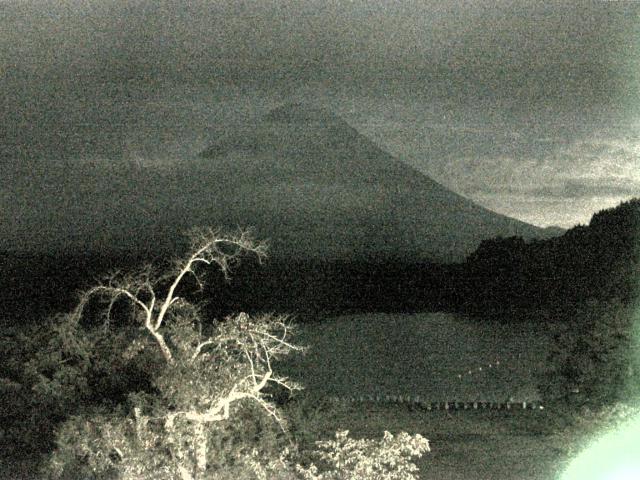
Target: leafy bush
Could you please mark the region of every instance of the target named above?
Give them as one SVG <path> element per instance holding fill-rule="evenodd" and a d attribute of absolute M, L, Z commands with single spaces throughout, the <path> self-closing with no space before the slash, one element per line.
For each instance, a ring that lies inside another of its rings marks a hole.
<path fill-rule="evenodd" d="M 126 415 L 122 412 L 106 412 L 100 411 L 69 419 L 58 432 L 57 441 L 58 446 L 45 467 L 45 473 L 49 478 L 64 479 L 107 479 L 111 478 L 132 479 L 221 478 L 255 478 L 254 471 L 264 471 L 268 478 L 275 478 L 274 474 L 289 464 L 278 462 L 280 452 L 287 446 L 286 439 L 275 427 L 274 422 L 267 422 L 265 416 L 248 408 L 243 412 L 237 412 L 232 421 L 216 423 L 204 432 L 206 445 L 206 470 L 195 473 L 200 439 L 191 422 L 178 419 L 167 427 L 165 419 L 143 414 L 134 407 L 134 414 Z"/>
<path fill-rule="evenodd" d="M 69 314 L 57 317 L 52 323 L 48 340 L 36 343 L 36 355 L 27 365 L 36 398 L 61 422 L 57 428 L 56 447 L 41 471 L 44 477 L 59 479 L 76 478 L 99 479 L 205 479 L 209 478 L 320 479 L 354 478 L 411 479 L 417 468 L 408 459 L 429 450 L 427 441 L 418 436 L 386 434 L 381 442 L 348 439 L 346 433 L 338 433 L 335 441 L 316 443 L 319 450 L 305 451 L 296 445 L 296 435 L 291 434 L 282 408 L 274 401 L 277 388 L 293 391 L 300 388 L 293 380 L 275 375 L 271 362 L 300 348 L 289 341 L 293 327 L 286 317 L 270 315 L 251 317 L 243 313 L 206 323 L 200 308 L 189 301 L 183 280 L 188 277 L 200 285 L 198 266 L 216 264 L 225 276 L 241 253 L 252 252 L 261 258 L 264 249 L 243 233 L 232 238 L 211 230 L 192 231 L 191 256 L 176 263 L 173 270 L 160 276 L 149 267 L 135 274 L 114 274 L 82 294 L 77 308 Z M 318 458 L 320 469 L 306 459 Z"/>
<path fill-rule="evenodd" d="M 314 453 L 324 467 L 321 473 L 317 466 L 313 464 L 308 467 L 297 466 L 297 470 L 304 480 L 413 480 L 419 468 L 409 460 L 413 457 L 419 457 L 430 450 L 428 441 L 418 434 L 411 436 L 403 432 L 395 437 L 390 432 L 385 432 L 382 440 L 378 441 L 367 439 L 356 440 L 348 437 L 349 431 L 336 432 L 334 440 L 316 442 L 318 448 Z"/>
<path fill-rule="evenodd" d="M 303 391 L 282 405 L 282 410 L 287 419 L 289 433 L 301 452 L 311 452 L 315 447 L 317 440 L 333 437 L 335 433 L 325 419 L 330 418 L 344 418 L 350 415 L 346 404 L 334 402 L 327 398 L 318 398 L 307 391 Z"/>
<path fill-rule="evenodd" d="M 89 362 L 86 354 L 90 349 L 85 335 L 71 337 L 62 315 L 37 327 L 25 328 L 20 332 L 2 339 L 2 373 L 3 381 L 0 388 L 3 400 L 2 405 L 2 415 L 3 451 L 13 450 L 34 453 L 40 452 L 52 446 L 54 427 L 70 413 L 74 413 L 88 401 L 89 388 L 87 383 Z"/>
<path fill-rule="evenodd" d="M 18 333 L 2 336 L 2 368 L 0 390 L 3 400 L 0 412 L 2 429 L 0 437 L 4 454 L 9 451 L 37 453 L 50 450 L 53 445 L 55 428 L 68 417 L 94 408 L 121 404 L 131 392 L 152 390 L 150 379 L 159 366 L 159 355 L 150 349 L 147 356 L 141 355 L 134 359 L 128 358 L 122 353 L 132 334 L 132 328 L 120 330 L 79 326 L 72 314 L 61 314 L 37 326 L 25 327 Z"/>
<path fill-rule="evenodd" d="M 586 303 L 565 316 L 561 321 L 555 323 L 554 343 L 548 360 L 550 366 L 542 379 L 540 387 L 546 399 L 563 399 L 575 404 L 602 405 L 624 399 L 633 393 L 630 387 L 638 384 L 640 377 L 636 367 L 637 359 L 634 354 L 635 347 L 637 340 L 634 336 L 634 310 L 619 301 L 602 302 L 594 300 Z"/>

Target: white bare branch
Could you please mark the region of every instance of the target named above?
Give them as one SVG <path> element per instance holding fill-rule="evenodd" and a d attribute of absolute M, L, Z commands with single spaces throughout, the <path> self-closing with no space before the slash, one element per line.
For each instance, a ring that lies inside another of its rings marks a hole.
<path fill-rule="evenodd" d="M 284 336 L 281 338 L 276 337 L 272 335 L 267 332 L 260 332 L 260 335 L 271 339 L 275 341 L 277 344 L 285 346 L 289 349 L 297 351 L 302 349 L 302 347 L 294 345 L 284 340 Z"/>
<path fill-rule="evenodd" d="M 242 252 L 254 252 L 260 260 L 264 255 L 265 246 L 252 240 L 247 232 L 243 231 L 234 236 L 225 236 L 215 229 L 199 229 L 191 231 L 192 253 L 181 265 L 172 280 L 166 296 L 158 302 L 156 287 L 164 277 L 152 280 L 152 266 L 146 265 L 138 275 L 122 275 L 117 272 L 109 276 L 105 283 L 92 288 L 84 293 L 79 304 L 74 313 L 75 318 L 79 320 L 87 303 L 95 295 L 110 297 L 106 313 L 107 325 L 109 321 L 113 307 L 121 295 L 125 297 L 144 312 L 144 327 L 156 341 L 164 357 L 169 363 L 173 360 L 173 356 L 160 330 L 170 308 L 181 301 L 181 297 L 176 295 L 176 291 L 186 275 L 190 274 L 200 281 L 194 270 L 195 266 L 201 263 L 206 265 L 217 264 L 225 276 L 228 275 L 229 266 Z M 194 360 L 201 352 L 203 347 L 212 343 L 212 341 L 206 341 L 197 345 L 192 357 Z M 157 302 L 161 307 L 156 310 Z"/>
<path fill-rule="evenodd" d="M 93 296 L 107 297 L 106 317 L 108 322 L 118 298 L 126 298 L 132 305 L 136 318 L 155 341 L 171 371 L 174 366 L 182 379 L 185 374 L 183 361 L 192 362 L 191 371 L 195 375 L 213 375 L 209 383 L 205 377 L 189 382 L 195 393 L 186 400 L 175 397 L 177 403 L 158 417 L 164 424 L 166 431 L 171 433 L 185 426 L 175 423 L 177 417 L 188 421 L 194 437 L 195 472 L 189 465 L 189 456 L 180 451 L 175 453 L 181 478 L 198 478 L 206 469 L 207 444 L 205 424 L 230 419 L 232 405 L 245 400 L 255 402 L 284 429 L 284 424 L 275 405 L 268 401 L 265 389 L 270 383 L 280 385 L 290 391 L 301 388 L 287 377 L 275 377 L 271 360 L 287 352 L 304 350 L 288 340 L 289 330 L 285 317 L 264 316 L 252 320 L 245 312 L 219 323 L 215 336 L 203 336 L 200 312 L 197 307 L 177 294 L 186 276 L 191 275 L 199 285 L 200 281 L 196 267 L 200 265 L 216 265 L 226 278 L 232 265 L 242 253 L 254 253 L 260 262 L 265 255 L 265 244 L 254 242 L 246 230 L 234 236 L 226 236 L 213 229 L 199 229 L 191 232 L 192 252 L 186 259 L 176 264 L 172 275 L 153 276 L 150 265 L 137 275 L 112 274 L 103 283 L 85 292 L 73 315 L 79 321 L 87 304 Z M 164 332 L 168 319 L 177 319 L 185 323 L 177 323 L 179 328 L 171 333 L 170 342 L 166 342 Z M 136 409 L 135 418 L 139 439 L 149 418 Z M 184 324 L 198 326 L 198 331 L 187 333 L 184 340 L 176 334 Z M 211 368 L 210 362 L 219 361 L 221 365 Z M 222 395 L 218 382 L 225 381 Z M 231 362 L 229 366 L 224 365 L 227 360 Z M 174 396 L 177 389 L 171 391 Z"/>
<path fill-rule="evenodd" d="M 169 308 L 174 302 L 176 290 L 184 278 L 188 274 L 194 275 L 199 283 L 198 278 L 194 271 L 194 266 L 199 263 L 209 264 L 216 263 L 226 278 L 228 274 L 230 262 L 237 258 L 242 252 L 253 252 L 260 260 L 265 254 L 265 248 L 263 244 L 254 242 L 245 230 L 238 235 L 226 237 L 219 232 L 211 229 L 193 230 L 191 234 L 194 251 L 179 270 L 169 289 L 168 293 L 156 318 L 155 329 L 159 329 Z M 232 253 L 225 253 L 222 249 L 222 245 L 232 246 Z"/>
<path fill-rule="evenodd" d="M 208 339 L 203 342 L 201 342 L 196 346 L 191 358 L 192 361 L 196 360 L 196 359 L 201 352 L 204 347 L 208 345 L 214 344 L 216 342 L 212 339 Z"/>

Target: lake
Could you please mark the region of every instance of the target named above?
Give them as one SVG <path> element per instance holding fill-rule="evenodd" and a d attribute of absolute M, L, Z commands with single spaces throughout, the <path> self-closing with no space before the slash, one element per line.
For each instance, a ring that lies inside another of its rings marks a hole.
<path fill-rule="evenodd" d="M 511 398 L 515 401 L 540 401 L 535 376 L 544 371 L 549 343 L 548 335 L 543 327 L 524 323 L 507 325 L 491 321 L 480 321 L 448 313 L 390 314 L 375 313 L 329 317 L 320 321 L 299 324 L 294 343 L 310 347 L 304 355 L 294 355 L 281 361 L 276 367 L 276 373 L 287 375 L 304 384 L 308 391 L 324 396 L 391 395 L 407 395 L 418 396 L 427 401 L 506 401 Z"/>

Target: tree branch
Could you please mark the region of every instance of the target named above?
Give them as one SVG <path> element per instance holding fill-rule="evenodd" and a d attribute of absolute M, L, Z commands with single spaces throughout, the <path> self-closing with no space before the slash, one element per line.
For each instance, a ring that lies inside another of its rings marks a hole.
<path fill-rule="evenodd" d="M 202 348 L 208 345 L 215 343 L 213 339 L 208 339 L 207 341 L 201 342 L 197 345 L 193 354 L 192 355 L 191 360 L 194 361 L 198 356 L 201 352 Z"/>

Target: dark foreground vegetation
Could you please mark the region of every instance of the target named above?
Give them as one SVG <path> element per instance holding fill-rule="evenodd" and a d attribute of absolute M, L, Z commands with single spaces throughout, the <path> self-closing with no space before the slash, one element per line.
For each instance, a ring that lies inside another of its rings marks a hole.
<path fill-rule="evenodd" d="M 464 263 L 449 265 L 410 262 L 403 258 L 362 259 L 348 263 L 268 260 L 262 264 L 249 256 L 233 268 L 231 278 L 225 278 L 224 269 L 203 269 L 198 277 L 204 291 L 192 275 L 185 278 L 180 295 L 195 310 L 182 310 L 183 318 L 231 318 L 228 324 L 241 339 L 245 332 L 237 312 L 247 312 L 260 319 L 262 314 L 296 313 L 303 321 L 322 313 L 447 311 L 510 322 L 539 322 L 554 332 L 554 347 L 538 386 L 547 404 L 556 406 L 533 426 L 555 433 L 579 421 L 585 408 L 599 410 L 619 402 L 632 403 L 637 399 L 640 382 L 637 299 L 640 264 L 640 199 L 595 214 L 589 225 L 576 227 L 557 238 L 526 243 L 518 237 L 485 241 Z M 176 267 L 167 261 L 174 253 L 153 251 L 153 257 L 146 253 L 89 254 L 64 257 L 2 255 L 1 285 L 4 329 L 0 355 L 2 451 L 7 458 L 45 455 L 49 475 L 72 479 L 79 471 L 109 478 L 126 457 L 149 467 L 159 458 L 172 459 L 174 469 L 190 463 L 180 456 L 197 442 L 185 426 L 170 457 L 165 457 L 167 431 L 152 425 L 145 431 L 146 441 L 160 448 L 158 457 L 144 457 L 129 443 L 126 451 L 92 449 L 101 438 L 125 438 L 134 433 L 138 421 L 170 416 L 186 399 L 176 400 L 177 383 L 188 378 L 182 370 L 162 369 L 168 357 L 130 349 L 140 334 L 139 317 L 122 299 L 105 305 L 112 308 L 105 327 L 104 304 L 88 302 L 80 323 L 62 312 L 72 312 L 82 298 L 72 293 L 89 289 L 110 270 L 131 271 L 131 266 L 151 261 L 161 273 Z M 302 400 L 278 403 L 289 397 L 277 389 L 254 392 L 261 402 L 242 404 L 233 420 L 221 422 L 209 446 L 220 455 L 208 460 L 220 479 L 246 469 L 246 478 L 252 478 L 251 465 L 238 459 L 262 462 L 277 459 L 285 445 L 297 444 L 302 453 L 296 460 L 302 468 L 309 468 L 313 441 L 306 432 L 321 432 L 321 428 Z M 188 322 L 166 334 L 183 354 L 213 332 L 213 325 Z M 343 451 L 381 452 L 390 447 L 406 458 L 423 447 L 404 450 L 392 438 L 386 443 L 355 446 L 339 436 L 331 448 Z M 262 361 L 233 348 L 228 353 L 234 362 L 223 378 L 232 379 L 233 367 L 248 372 Z M 286 435 L 272 420 L 279 407 L 291 421 Z M 165 294 L 171 283 L 161 277 L 156 287 Z M 139 291 L 143 303 L 151 300 L 146 287 Z M 267 334 L 260 324 L 246 324 Z M 194 456 L 192 474 L 200 468 Z"/>
<path fill-rule="evenodd" d="M 429 451 L 428 440 L 418 434 L 384 432 L 382 439 L 352 439 L 346 430 L 335 431 L 334 438 L 309 441 L 305 418 L 283 408 L 281 402 L 302 388 L 296 382 L 273 371 L 278 358 L 304 350 L 292 340 L 294 327 L 285 316 L 270 314 L 251 316 L 243 312 L 212 320 L 189 298 L 203 286 L 203 268 L 216 268 L 225 278 L 241 256 L 265 257 L 265 247 L 243 231 L 233 236 L 209 229 L 194 229 L 187 254 L 159 270 L 151 264 L 133 272 L 114 272 L 80 293 L 76 307 L 45 322 L 5 331 L 1 391 L 3 399 L 1 442 L 5 461 L 39 451 L 44 456 L 29 472 L 32 477 L 56 478 L 190 480 L 236 478 L 327 480 L 336 478 L 389 479 L 413 479 L 417 468 L 411 459 Z"/>

